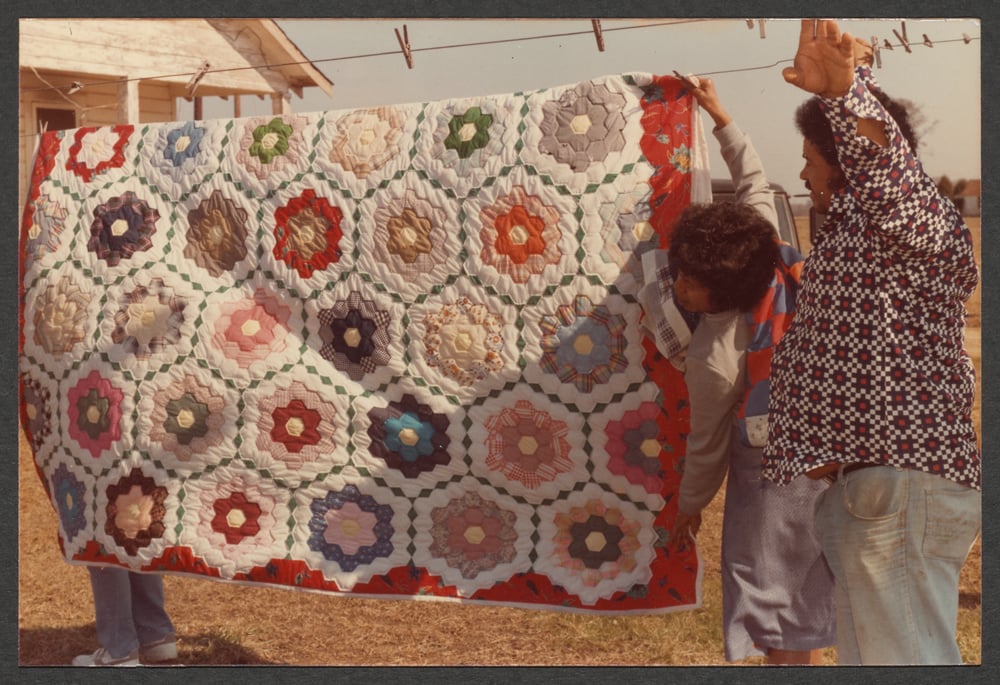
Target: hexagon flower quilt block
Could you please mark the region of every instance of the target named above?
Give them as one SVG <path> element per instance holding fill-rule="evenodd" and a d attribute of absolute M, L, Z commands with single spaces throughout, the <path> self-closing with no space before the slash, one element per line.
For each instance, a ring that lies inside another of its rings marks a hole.
<path fill-rule="evenodd" d="M 656 613 L 700 606 L 700 565 L 694 545 L 678 552 L 668 544 L 688 426 L 683 378 L 641 333 L 637 294 L 643 253 L 668 245 L 671 220 L 701 194 L 706 167 L 690 97 L 675 78 L 635 73 L 524 92 L 330 112 L 50 131 L 40 137 L 21 226 L 20 421 L 58 520 L 58 536 L 67 562 L 370 597 L 415 598 L 598 613 Z"/>

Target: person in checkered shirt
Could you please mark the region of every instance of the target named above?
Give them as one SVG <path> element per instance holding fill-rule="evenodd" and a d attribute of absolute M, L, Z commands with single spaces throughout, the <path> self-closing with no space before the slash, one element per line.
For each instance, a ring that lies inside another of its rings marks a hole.
<path fill-rule="evenodd" d="M 783 485 L 803 475 L 832 482 L 819 499 L 815 515 L 823 550 L 836 581 L 838 663 L 845 664 L 952 664 L 962 662 L 956 639 L 959 572 L 981 528 L 980 453 L 971 414 L 975 387 L 974 368 L 963 348 L 965 302 L 979 283 L 970 231 L 949 199 L 942 197 L 916 157 L 904 115 L 873 80 L 868 53 L 833 21 L 803 20 L 794 66 L 784 70 L 784 80 L 815 95 L 798 112 L 805 164 L 801 174 L 817 211 L 826 217 L 804 267 L 795 318 L 775 351 L 772 366 L 768 440 L 764 450 L 763 477 Z"/>

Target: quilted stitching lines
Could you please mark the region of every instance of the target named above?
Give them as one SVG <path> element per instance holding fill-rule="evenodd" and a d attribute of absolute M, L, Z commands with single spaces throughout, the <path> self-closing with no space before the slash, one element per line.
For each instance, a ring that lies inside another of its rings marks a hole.
<path fill-rule="evenodd" d="M 258 117 L 249 119 L 244 125 L 236 158 L 244 168 L 261 181 L 273 174 L 287 173 L 302 162 L 304 156 L 302 132 L 306 124 L 306 118 L 293 115 L 285 115 L 268 120 Z"/>
<path fill-rule="evenodd" d="M 352 290 L 346 298 L 336 301 L 332 307 L 320 310 L 318 317 L 320 324 L 319 332 L 323 343 L 320 354 L 355 381 L 359 381 L 378 367 L 387 365 L 390 360 L 389 345 L 391 339 L 389 329 L 391 315 L 372 300 L 364 299 L 360 291 Z"/>
<path fill-rule="evenodd" d="M 572 307 L 567 305 L 560 306 L 555 317 L 543 317 L 541 325 L 543 336 L 541 342 L 542 356 L 541 365 L 542 369 L 557 376 L 561 382 L 574 384 L 579 391 L 586 393 L 593 389 L 595 384 L 608 382 L 612 374 L 625 370 L 628 363 L 623 354 L 626 343 L 622 335 L 625 325 L 624 318 L 619 315 L 613 315 L 602 305 L 594 306 L 587 296 L 578 296 Z"/>
<path fill-rule="evenodd" d="M 130 124 L 104 128 L 82 128 L 75 131 L 73 144 L 69 147 L 69 159 L 66 164 L 66 168 L 87 182 L 110 170 L 122 167 L 125 163 L 124 149 L 134 129 Z"/>
<path fill-rule="evenodd" d="M 107 488 L 107 498 L 105 532 L 130 555 L 135 555 L 139 549 L 149 546 L 154 539 L 162 537 L 165 531 L 164 519 L 165 511 L 164 502 L 167 496 L 167 489 L 157 485 L 153 479 L 144 475 L 140 469 L 134 468 L 131 472 Z"/>
<path fill-rule="evenodd" d="M 505 363 L 501 355 L 504 344 L 502 319 L 482 305 L 473 303 L 466 297 L 461 297 L 457 302 L 445 304 L 437 311 L 429 311 L 425 318 L 425 334 L 424 341 L 428 366 L 435 367 L 462 385 L 470 386 L 500 370 Z"/>
<path fill-rule="evenodd" d="M 159 212 L 131 191 L 126 191 L 119 197 L 113 197 L 97 207 L 94 211 L 94 220 L 91 226 L 91 236 L 87 246 L 98 258 L 106 261 L 109 266 L 116 266 L 122 258 L 128 259 L 136 252 L 149 250 L 152 245 L 152 236 L 156 229 L 155 223 L 159 218 Z"/>
<path fill-rule="evenodd" d="M 215 189 L 209 197 L 201 201 L 197 207 L 188 213 L 187 243 L 184 248 L 184 256 L 190 259 L 216 277 L 231 270 L 247 256 L 248 212 L 223 195 L 221 190 Z"/>
<path fill-rule="evenodd" d="M 90 327 L 90 307 L 92 300 L 91 294 L 69 275 L 63 275 L 54 283 L 46 286 L 42 293 L 34 303 L 33 328 L 33 341 L 49 354 L 57 358 L 70 352 L 75 346 L 84 342 Z"/>
<path fill-rule="evenodd" d="M 328 158 L 360 179 L 366 179 L 369 175 L 385 166 L 391 160 L 400 154 L 405 118 L 402 111 L 389 107 L 381 107 L 373 109 L 356 111 L 343 116 L 336 122 L 336 132 Z"/>
<path fill-rule="evenodd" d="M 547 103 L 542 107 L 543 117 L 540 125 L 543 135 L 539 145 L 540 150 L 553 156 L 557 161 L 567 164 L 575 171 L 585 170 L 592 162 L 603 162 L 610 152 L 620 152 L 625 146 L 623 131 L 626 123 L 622 113 L 626 103 L 623 95 L 616 93 L 611 93 L 605 85 L 594 82 L 586 82 L 563 94 L 558 100 Z"/>
<path fill-rule="evenodd" d="M 326 113 L 149 125 L 44 135 L 22 226 L 26 255 L 22 419 L 59 517 L 63 551 L 72 560 L 374 596 L 429 596 L 600 611 L 667 610 L 695 594 L 697 564 L 665 557 L 657 546 L 656 518 L 670 516 L 663 494 L 675 485 L 682 401 L 664 361 L 643 349 L 634 297 L 638 254 L 663 240 L 654 215 L 684 205 L 690 131 L 681 130 L 690 113 L 664 108 L 657 119 L 672 135 L 656 162 L 641 154 L 643 100 L 634 77 L 610 78 L 536 92 Z"/>
<path fill-rule="evenodd" d="M 334 262 L 338 261 L 340 254 L 340 240 L 343 235 L 341 224 L 343 213 L 340 208 L 330 205 L 326 199 L 317 196 L 313 190 L 308 189 L 275 212 L 275 224 L 274 234 L 277 242 L 273 250 L 274 256 L 296 270 L 301 277 L 308 278 L 316 271 L 321 271 Z"/>
<path fill-rule="evenodd" d="M 112 445 L 122 437 L 121 421 L 123 392 L 109 379 L 104 377 L 95 369 L 69 389 L 67 396 L 68 404 L 68 424 L 69 435 L 95 458 L 105 451 L 111 449 Z"/>
<path fill-rule="evenodd" d="M 407 478 L 414 478 L 421 473 L 431 471 L 440 465 L 447 465 L 452 458 L 447 449 L 451 441 L 447 431 L 449 420 L 445 414 L 433 412 L 430 407 L 419 402 L 411 394 L 404 394 L 400 400 L 391 402 L 385 408 L 375 407 L 369 413 L 370 424 L 367 431 L 371 441 L 369 449 L 374 456 L 383 460 L 390 467 L 399 471 Z"/>
<path fill-rule="evenodd" d="M 38 198 L 31 203 L 30 210 L 31 222 L 27 234 L 28 240 L 25 250 L 25 271 L 30 270 L 35 260 L 45 259 L 47 255 L 55 254 L 62 244 L 62 234 L 68 214 L 67 208 L 58 200 L 47 194 L 40 194 Z"/>

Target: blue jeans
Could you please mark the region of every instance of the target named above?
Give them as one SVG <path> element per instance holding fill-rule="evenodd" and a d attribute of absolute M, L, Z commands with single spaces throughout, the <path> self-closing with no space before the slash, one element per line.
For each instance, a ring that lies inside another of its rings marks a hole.
<path fill-rule="evenodd" d="M 94 599 L 98 642 L 113 658 L 122 658 L 133 652 L 142 644 L 148 644 L 174 633 L 174 627 L 164 608 L 164 593 L 161 575 L 135 573 L 122 568 L 106 567 L 88 567 Z"/>
<path fill-rule="evenodd" d="M 820 497 L 816 506 L 816 522 L 823 550 L 835 578 L 838 663 L 843 664 L 961 664 L 961 657 L 956 640 L 959 574 L 970 549 L 981 529 L 981 492 L 914 469 L 877 467 L 857 470 L 839 477 Z"/>

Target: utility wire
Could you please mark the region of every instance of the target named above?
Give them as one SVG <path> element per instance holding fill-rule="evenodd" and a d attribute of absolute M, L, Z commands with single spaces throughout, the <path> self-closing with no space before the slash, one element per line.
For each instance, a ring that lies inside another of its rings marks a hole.
<path fill-rule="evenodd" d="M 347 56 L 240 67 L 213 69 L 206 70 L 204 74 L 210 74 L 269 68 L 274 69 L 283 67 L 362 59 L 401 54 L 400 49 Z M 530 36 L 484 41 L 417 48 L 410 48 L 412 53 L 462 48 L 586 35 L 594 35 L 590 30 Z M 171 78 L 191 77 L 198 72 L 185 72 L 171 74 L 99 81 L 77 84 L 83 87 L 104 85 L 135 81 L 160 80 Z M 642 29 L 663 26 L 671 26 L 706 21 L 702 19 L 690 19 L 659 22 L 630 26 L 603 28 L 604 32 Z M 713 71 L 700 74 L 706 76 L 766 69 L 794 60 L 788 58 L 769 65 Z M 31 93 L 66 89 L 70 86 L 48 86 L 42 87 L 20 89 L 24 93 Z M 980 40 L 980 36 L 934 41 L 934 45 L 975 40 Z M 930 46 L 915 41 L 910 43 L 910 48 Z M 888 43 L 894 47 L 904 48 L 902 42 L 894 44 Z"/>
<path fill-rule="evenodd" d="M 279 63 L 270 63 L 253 66 L 213 69 L 205 70 L 205 74 L 269 68 L 273 69 L 282 67 L 361 59 L 401 54 L 401 50 L 396 49 L 387 51 L 346 56 Z M 576 31 L 571 32 L 537 35 L 503 39 L 417 48 L 411 48 L 411 52 L 424 52 L 538 40 L 585 35 L 592 35 L 592 31 Z M 115 79 L 85 83 L 84 86 L 96 86 L 135 81 L 188 77 L 192 76 L 197 72 L 182 72 L 182 73 L 137 77 L 130 79 Z M 652 23 L 634 26 L 615 27 L 602 29 L 606 32 L 648 28 L 662 26 L 685 24 L 706 21 L 702 19 L 691 19 Z M 52 90 L 65 87 L 42 87 L 21 89 L 24 93 Z"/>

